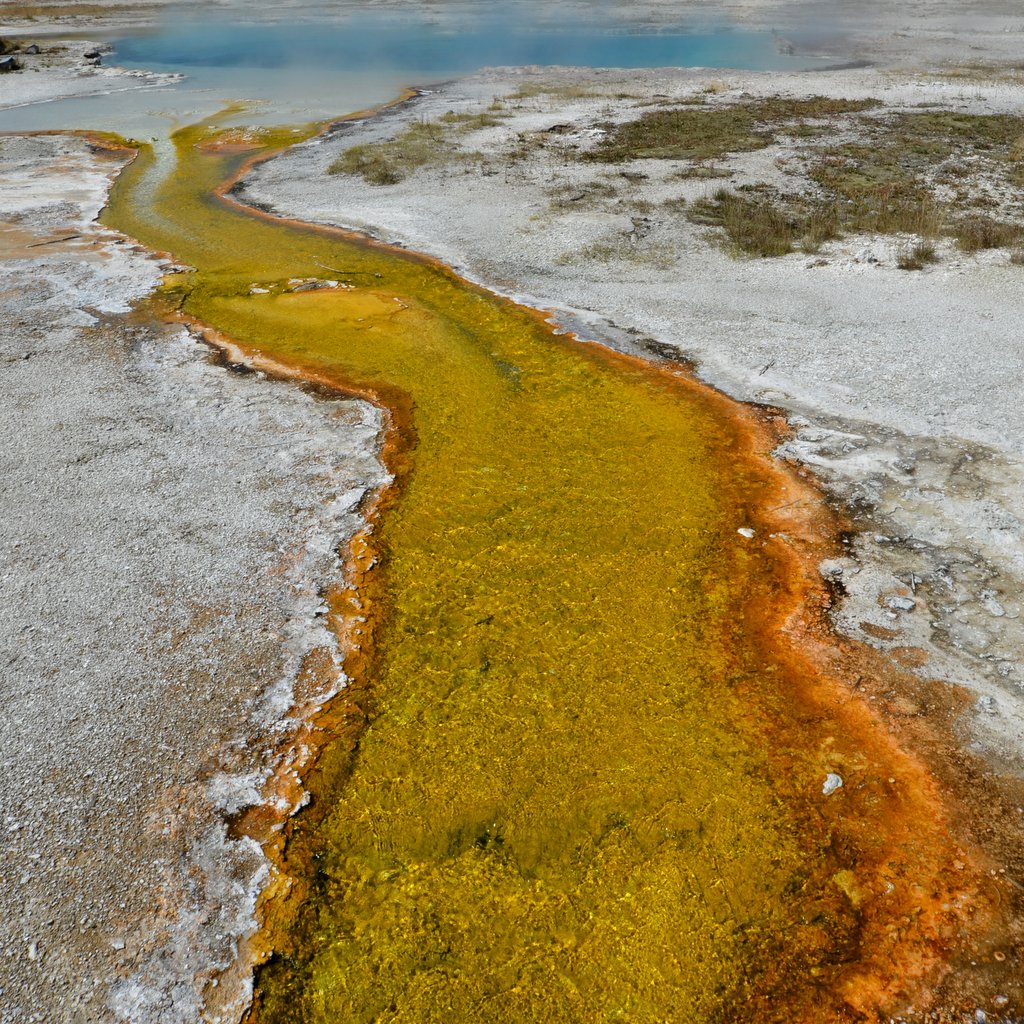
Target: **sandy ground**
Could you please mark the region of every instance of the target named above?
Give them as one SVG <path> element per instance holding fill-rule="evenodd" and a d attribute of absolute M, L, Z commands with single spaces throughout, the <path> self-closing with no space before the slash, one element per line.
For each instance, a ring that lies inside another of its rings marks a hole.
<path fill-rule="evenodd" d="M 274 746 L 287 736 L 292 682 L 305 654 L 316 647 L 333 657 L 335 639 L 322 625 L 322 588 L 339 577 L 338 547 L 360 522 L 356 509 L 366 489 L 383 479 L 374 456 L 379 414 L 365 403 L 316 399 L 294 386 L 229 371 L 181 327 L 160 328 L 126 313 L 160 278 L 159 264 L 91 223 L 120 160 L 97 154 L 80 138 L 43 137 L 0 141 L 0 375 L 3 385 L 0 493 L 5 528 L 0 543 L 0 750 L 0 1021 L 195 1021 L 205 981 L 231 963 L 238 939 L 252 930 L 255 892 L 268 872 L 258 846 L 226 837 L 226 817 L 259 800 Z M 225 1000 L 245 1001 L 245 983 Z"/>
<path fill-rule="evenodd" d="M 0 493 L 6 529 L 0 543 L 2 706 L 0 945 L 0 1021 L 198 1021 L 205 987 L 253 926 L 253 899 L 267 868 L 256 847 L 228 839 L 224 819 L 257 800 L 287 727 L 290 685 L 305 651 L 334 644 L 319 624 L 321 588 L 338 574 L 336 548 L 358 524 L 354 511 L 366 488 L 380 483 L 377 415 L 364 404 L 316 400 L 292 386 L 226 370 L 194 338 L 126 313 L 158 281 L 160 265 L 91 224 L 116 164 L 80 140 L 0 139 L 0 364 L 6 393 Z M 798 432 L 782 453 L 813 467 L 855 522 L 848 557 L 821 567 L 846 595 L 834 614 L 839 629 L 900 656 L 926 660 L 921 671 L 971 687 L 973 711 L 962 722 L 964 743 L 989 757 L 994 770 L 1020 769 L 1024 747 L 1024 644 L 1019 609 L 1024 560 L 1021 379 L 1022 272 L 1001 255 L 965 258 L 947 252 L 939 266 L 911 277 L 893 268 L 890 240 L 861 238 L 836 244 L 823 267 L 803 255 L 756 263 L 729 259 L 680 218 L 636 226 L 628 210 L 551 211 L 549 188 L 574 173 L 544 151 L 488 176 L 427 172 L 385 189 L 322 173 L 344 147 L 399 131 L 405 121 L 483 105 L 549 73 L 503 71 L 437 90 L 403 111 L 354 126 L 260 168 L 243 197 L 304 218 L 357 227 L 438 256 L 492 287 L 543 308 L 586 336 L 631 349 L 669 346 L 695 362 L 702 377 L 739 398 L 783 406 Z M 749 27 L 811 27 L 804 48 L 909 69 L 1019 58 L 1024 19 L 1016 3 L 959 4 L 927 0 L 913 6 L 742 1 L 714 7 Z M 745 92 L 882 96 L 889 104 L 940 102 L 970 109 L 1019 110 L 1023 96 L 1015 81 L 856 71 L 810 76 L 723 75 L 726 100 Z M 572 103 L 537 97 L 505 132 L 630 114 L 611 93 L 686 95 L 707 85 L 707 73 L 570 74 L 610 96 Z M 0 80 L 0 106 L 160 82 L 82 63 L 90 43 L 73 43 Z M 147 24 L 165 9 L 161 2 L 114 8 L 110 17 L 43 2 L 29 18 L 21 4 L 5 5 L 0 34 L 45 39 L 65 31 Z M 582 249 L 633 234 L 670 255 L 668 266 L 628 258 L 578 259 Z M 631 15 L 655 23 L 708 17 L 708 4 L 651 2 Z M 735 182 L 772 173 L 777 151 L 758 152 L 737 161 Z M 225 1020 L 246 997 L 245 978 L 226 980 Z M 659 199 L 656 167 L 634 195 Z M 438 18 L 458 16 L 466 4 L 431 5 Z M 300 18 L 314 9 L 299 2 L 274 8 Z M 508 140 L 499 133 L 478 143 L 499 152 Z M 315 8 L 343 16 L 353 5 L 337 2 Z"/>
<path fill-rule="evenodd" d="M 611 167 L 566 158 L 564 146 L 591 146 L 599 123 L 633 117 L 648 103 L 695 96 L 712 85 L 720 103 L 758 95 L 880 97 L 895 110 L 936 103 L 956 110 L 1020 112 L 1024 89 L 1017 81 L 952 80 L 863 69 L 803 75 L 512 71 L 490 73 L 442 88 L 382 117 L 347 127 L 261 166 L 236 195 L 291 217 L 353 227 L 443 259 L 473 279 L 553 313 L 555 321 L 591 338 L 634 349 L 667 347 L 694 362 L 702 378 L 739 399 L 781 406 L 798 430 L 780 454 L 813 466 L 858 527 L 848 557 L 824 568 L 848 592 L 835 623 L 853 636 L 923 661 L 922 672 L 971 688 L 977 704 L 966 742 L 991 754 L 995 767 L 1024 767 L 1024 640 L 1019 605 L 1024 579 L 1023 467 L 1024 419 L 1017 383 L 1024 377 L 1022 272 L 1002 250 L 968 257 L 946 246 L 937 265 L 914 275 L 895 267 L 896 239 L 860 235 L 833 243 L 813 257 L 798 253 L 776 260 L 736 260 L 705 238 L 706 230 L 663 208 L 666 196 L 700 198 L 722 183 L 675 179 L 673 162 L 651 160 Z M 327 174 L 329 164 L 353 144 L 390 138 L 409 123 L 435 120 L 449 111 L 472 114 L 537 83 L 595 91 L 597 95 L 569 100 L 548 94 L 503 103 L 509 120 L 469 135 L 464 145 L 484 157 L 416 172 L 396 185 L 372 185 L 355 176 Z M 731 186 L 781 179 L 790 150 L 777 146 L 728 159 Z M 572 194 L 610 175 L 622 186 L 607 201 L 572 204 Z M 522 144 L 555 125 L 549 145 Z"/>

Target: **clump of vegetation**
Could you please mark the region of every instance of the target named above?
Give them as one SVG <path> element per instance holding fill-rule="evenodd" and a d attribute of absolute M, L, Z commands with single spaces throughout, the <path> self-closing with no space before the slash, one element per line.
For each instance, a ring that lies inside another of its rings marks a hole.
<path fill-rule="evenodd" d="M 890 194 L 886 189 L 877 190 L 857 203 L 842 203 L 832 200 L 780 195 L 766 189 L 748 189 L 743 194 L 720 188 L 712 197 L 692 203 L 686 210 L 691 222 L 722 228 L 732 249 L 740 254 L 769 257 L 785 255 L 798 248 L 807 253 L 817 253 L 823 244 L 848 232 L 870 231 L 885 234 L 904 233 L 922 238 L 921 246 L 931 245 L 934 254 L 933 240 L 941 233 L 942 214 L 929 197 L 908 197 Z"/>
<path fill-rule="evenodd" d="M 839 236 L 841 232 L 841 220 L 838 208 L 832 203 L 777 196 L 766 190 L 748 189 L 743 192 L 733 192 L 723 188 L 716 191 L 713 196 L 674 208 L 684 210 L 690 222 L 722 229 L 732 251 L 739 255 L 774 257 L 785 255 L 798 248 L 807 253 L 816 253 L 824 243 Z"/>
<path fill-rule="evenodd" d="M 898 264 L 905 269 L 919 269 L 936 259 L 936 239 L 950 235 L 966 253 L 999 247 L 1023 247 L 1024 228 L 987 212 L 1001 206 L 990 189 L 968 189 L 969 180 L 980 173 L 1024 185 L 1024 118 L 1008 115 L 970 115 L 931 109 L 888 117 L 857 118 L 864 138 L 825 149 L 814 147 L 805 172 L 818 187 L 818 195 L 782 194 L 765 186 L 744 186 L 733 192 L 722 188 L 711 197 L 691 203 L 684 211 L 692 222 L 718 228 L 734 253 L 774 257 L 800 249 L 811 254 L 831 239 L 855 232 L 913 236 L 898 250 Z M 672 176 L 679 179 L 729 174 L 713 162 L 724 154 L 766 147 L 780 126 L 797 136 L 813 133 L 821 121 L 866 110 L 875 103 L 817 98 L 798 100 L 776 97 L 739 105 L 650 111 L 638 120 L 611 128 L 591 159 L 624 160 L 638 157 L 687 159 L 695 162 Z M 951 186 L 953 199 L 940 198 L 939 185 Z M 951 213 L 952 201 L 968 211 L 955 218 Z M 684 204 L 669 199 L 664 208 L 681 210 Z"/>
<path fill-rule="evenodd" d="M 867 191 L 884 185 L 905 190 L 924 190 L 923 178 L 931 176 L 938 180 L 964 180 L 983 168 L 1011 183 L 1024 172 L 1024 118 L 1013 115 L 980 115 L 941 111 L 925 111 L 900 114 L 884 120 L 866 119 L 861 122 L 869 135 L 865 141 L 829 148 L 809 171 L 812 179 L 840 195 L 857 200 Z"/>
<path fill-rule="evenodd" d="M 840 236 L 841 232 L 840 210 L 836 204 L 825 202 L 811 203 L 802 218 L 800 230 L 800 248 L 807 253 L 817 253 L 823 244 Z"/>
<path fill-rule="evenodd" d="M 986 216 L 975 215 L 961 218 L 954 222 L 953 233 L 959 248 L 966 253 L 974 253 L 982 250 L 1007 247 L 1019 244 L 1024 238 L 1024 226 L 999 221 Z"/>
<path fill-rule="evenodd" d="M 665 159 L 703 161 L 719 159 L 727 153 L 750 151 L 764 148 L 772 143 L 779 128 L 809 119 L 824 119 L 862 111 L 878 104 L 872 100 L 847 100 L 818 97 L 803 99 L 773 97 L 737 105 L 702 107 L 688 105 L 675 108 L 649 111 L 632 121 L 606 126 L 607 135 L 596 148 L 588 154 L 590 159 L 611 162 L 639 159 Z"/>
<path fill-rule="evenodd" d="M 500 107 L 476 113 L 468 113 L 449 111 L 439 119 L 442 124 L 453 126 L 466 133 L 500 125 L 504 122 L 508 115 L 499 113 Z"/>
<path fill-rule="evenodd" d="M 800 225 L 797 220 L 766 197 L 749 197 L 720 188 L 712 197 L 691 203 L 687 211 L 688 219 L 693 223 L 722 228 L 736 251 L 748 255 L 767 257 L 776 257 L 792 252 L 800 232 Z"/>
<path fill-rule="evenodd" d="M 748 151 L 764 148 L 771 143 L 771 134 L 756 129 L 753 117 L 744 108 L 696 109 L 692 108 L 647 112 L 639 119 L 606 128 L 608 134 L 590 154 L 591 159 L 607 162 L 641 159 L 703 160 L 722 158 L 726 153 Z"/>
<path fill-rule="evenodd" d="M 587 87 L 571 84 L 562 84 L 539 82 L 525 83 L 507 97 L 508 100 L 519 100 L 547 96 L 567 100 L 591 98 L 600 98 L 601 94 Z M 629 98 L 626 94 L 621 98 Z"/>
<path fill-rule="evenodd" d="M 922 239 L 915 242 L 906 242 L 897 249 L 897 268 L 904 270 L 921 270 L 926 264 L 936 262 L 937 256 L 934 242 L 929 239 Z"/>
<path fill-rule="evenodd" d="M 947 146 L 964 145 L 977 151 L 1007 152 L 1024 138 L 1024 118 L 1017 115 L 993 114 L 970 114 L 946 111 L 930 111 L 918 113 L 905 113 L 897 116 L 893 127 L 912 149 L 922 146 L 933 148 Z"/>
<path fill-rule="evenodd" d="M 371 184 L 386 185 L 398 183 L 419 168 L 435 167 L 462 161 L 482 159 L 480 154 L 463 151 L 453 142 L 445 124 L 425 122 L 413 124 L 389 141 L 356 145 L 343 152 L 328 168 L 328 174 L 358 174 Z"/>

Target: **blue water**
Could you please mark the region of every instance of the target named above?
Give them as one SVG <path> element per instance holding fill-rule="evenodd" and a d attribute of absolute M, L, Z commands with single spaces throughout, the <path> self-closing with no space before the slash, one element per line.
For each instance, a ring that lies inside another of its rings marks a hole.
<path fill-rule="evenodd" d="M 425 85 L 492 66 L 541 65 L 638 68 L 675 66 L 761 70 L 806 68 L 812 60 L 779 53 L 779 41 L 770 33 L 724 28 L 697 31 L 657 30 L 594 18 L 570 22 L 557 16 L 557 6 L 518 5 L 501 15 L 447 15 L 447 21 L 379 14 L 358 16 L 346 21 L 239 25 L 225 20 L 170 21 L 154 32 L 113 39 L 115 50 L 103 63 L 185 75 L 184 82 L 159 88 L 125 90 L 126 82 L 110 79 L 111 94 L 0 111 L 0 130 L 89 128 L 113 130 L 139 137 L 165 136 L 169 128 L 212 114 L 230 101 L 247 100 L 251 108 L 236 120 L 252 123 L 283 123 L 324 119 L 384 102 L 407 85 Z"/>
<path fill-rule="evenodd" d="M 133 66 L 151 66 L 186 71 L 204 67 L 276 68 L 306 66 L 360 70 L 401 69 L 431 75 L 471 72 L 487 66 L 534 65 L 562 65 L 625 68 L 691 66 L 767 69 L 795 66 L 795 59 L 780 54 L 773 35 L 724 29 L 712 32 L 656 31 L 626 31 L 596 24 L 528 19 L 521 16 L 476 18 L 457 30 L 427 21 L 362 16 L 345 23 L 241 26 L 224 21 L 168 27 L 155 35 L 123 39 L 117 43 L 118 60 Z"/>

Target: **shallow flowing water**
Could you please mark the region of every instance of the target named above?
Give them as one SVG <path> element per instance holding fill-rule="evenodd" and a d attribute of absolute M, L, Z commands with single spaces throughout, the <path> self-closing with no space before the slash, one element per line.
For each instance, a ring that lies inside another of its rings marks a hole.
<path fill-rule="evenodd" d="M 803 684 L 769 636 L 773 600 L 789 600 L 756 510 L 775 493 L 741 426 L 716 399 L 672 373 L 555 335 L 535 315 L 460 281 L 440 266 L 340 237 L 245 214 L 212 194 L 236 170 L 243 155 L 198 148 L 209 129 L 201 125 L 176 136 L 176 171 L 162 180 L 147 150 L 120 179 L 107 222 L 197 268 L 171 292 L 186 314 L 293 368 L 378 397 L 396 416 L 398 497 L 376 527 L 376 589 L 387 601 L 365 609 L 369 659 L 352 691 L 348 726 L 324 752 L 310 784 L 315 801 L 293 821 L 285 860 L 306 894 L 258 979 L 258 1019 L 272 1021 L 686 1021 L 790 1019 L 795 1005 L 857 955 L 856 853 L 835 815 L 844 793 L 823 809 L 822 774 L 844 741 L 797 698 Z M 285 290 L 288 278 L 340 278 L 353 288 L 296 293 Z M 753 542 L 736 531 L 747 524 L 761 531 Z"/>

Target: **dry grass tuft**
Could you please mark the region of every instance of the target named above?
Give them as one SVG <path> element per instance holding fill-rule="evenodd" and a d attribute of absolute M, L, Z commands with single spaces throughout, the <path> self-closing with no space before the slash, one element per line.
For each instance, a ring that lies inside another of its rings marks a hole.
<path fill-rule="evenodd" d="M 600 98 L 602 94 L 586 87 L 568 84 L 560 84 L 539 82 L 537 83 L 526 83 L 522 85 L 514 92 L 504 99 L 513 101 L 534 98 L 542 96 L 568 100 L 592 98 Z"/>
<path fill-rule="evenodd" d="M 937 262 L 937 255 L 934 242 L 929 239 L 923 239 L 916 242 L 906 242 L 897 249 L 897 268 L 904 270 L 922 270 L 926 264 Z"/>
<path fill-rule="evenodd" d="M 692 223 L 722 228 L 736 254 L 766 257 L 778 257 L 792 252 L 800 231 L 800 224 L 768 199 L 762 197 L 750 198 L 721 188 L 711 198 L 696 201 L 688 206 L 687 217 Z"/>
<path fill-rule="evenodd" d="M 463 151 L 453 143 L 447 124 L 425 122 L 413 124 L 389 141 L 356 145 L 343 152 L 328 168 L 328 174 L 349 174 L 362 176 L 369 184 L 388 185 L 400 182 L 418 169 L 482 159 L 481 154 Z"/>
<path fill-rule="evenodd" d="M 440 122 L 446 125 L 457 127 L 460 131 L 468 133 L 486 128 L 500 126 L 509 115 L 499 113 L 500 108 L 474 113 L 458 113 L 450 111 L 440 117 Z"/>
<path fill-rule="evenodd" d="M 972 215 L 958 219 L 953 225 L 953 234 L 960 249 L 965 252 L 972 253 L 988 249 L 1002 248 L 1019 244 L 1024 238 L 1024 229 L 1021 225 L 1002 222 L 983 215 Z"/>
<path fill-rule="evenodd" d="M 751 151 L 763 148 L 773 143 L 776 130 L 810 119 L 829 119 L 869 109 L 878 103 L 873 100 L 846 100 L 817 97 L 802 99 L 773 97 L 741 104 L 725 106 L 697 107 L 690 105 L 651 111 L 632 121 L 606 126 L 607 135 L 588 158 L 608 162 L 642 159 L 665 159 L 702 161 L 719 159 L 728 153 Z"/>

